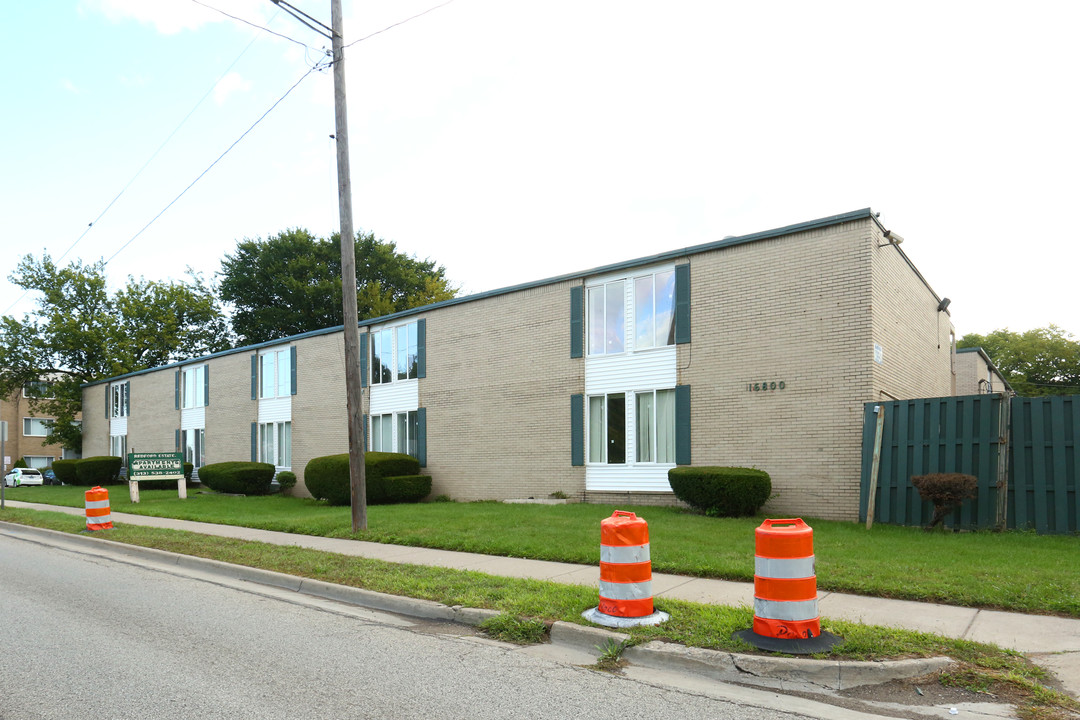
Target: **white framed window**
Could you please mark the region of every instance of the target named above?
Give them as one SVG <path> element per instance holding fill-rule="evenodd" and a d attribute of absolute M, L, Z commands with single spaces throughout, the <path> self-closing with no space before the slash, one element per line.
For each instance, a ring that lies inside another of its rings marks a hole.
<path fill-rule="evenodd" d="M 675 464 L 675 389 L 664 388 L 628 393 L 613 393 L 589 396 L 587 410 L 587 434 L 588 462 L 592 464 L 630 464 L 631 455 L 633 464 Z"/>
<path fill-rule="evenodd" d="M 51 466 L 54 458 L 49 456 L 24 456 L 24 459 L 29 467 L 42 470 Z"/>
<path fill-rule="evenodd" d="M 182 369 L 181 381 L 182 401 L 181 407 L 185 409 L 203 407 L 206 403 L 206 365 L 200 365 Z"/>
<path fill-rule="evenodd" d="M 419 366 L 419 323 L 414 321 L 403 325 L 372 331 L 370 335 L 371 353 L 371 381 L 372 385 L 389 383 L 417 378 Z"/>
<path fill-rule="evenodd" d="M 127 447 L 127 440 L 126 435 L 110 435 L 110 455 L 123 458 L 126 463 Z"/>
<path fill-rule="evenodd" d="M 377 452 L 394 452 L 393 437 L 393 414 L 386 414 L 382 415 L 373 415 L 370 419 L 371 432 L 370 443 L 370 450 Z"/>
<path fill-rule="evenodd" d="M 260 398 L 287 397 L 291 395 L 292 375 L 291 347 L 265 351 L 260 356 Z"/>
<path fill-rule="evenodd" d="M 52 391 L 52 383 L 48 381 L 37 381 L 32 381 L 23 386 L 23 398 L 47 399 L 51 399 L 55 397 Z"/>
<path fill-rule="evenodd" d="M 635 428 L 636 462 L 643 463 L 675 464 L 675 389 L 659 389 L 655 390 L 635 393 Z"/>
<path fill-rule="evenodd" d="M 611 282 L 587 288 L 588 351 L 590 355 L 618 354 L 625 352 L 625 280 Z"/>
<path fill-rule="evenodd" d="M 279 468 L 291 468 L 291 421 L 284 422 L 276 422 L 260 423 L 258 444 L 259 450 L 259 461 L 272 464 Z"/>
<path fill-rule="evenodd" d="M 419 415 L 418 411 L 408 411 L 370 416 L 371 431 L 369 445 L 371 451 L 380 452 L 396 452 L 418 457 Z"/>
<path fill-rule="evenodd" d="M 634 349 L 637 350 L 674 345 L 675 273 L 672 269 L 634 277 Z"/>
<path fill-rule="evenodd" d="M 128 381 L 121 383 L 115 383 L 110 386 L 110 416 L 114 418 L 127 417 L 129 413 L 130 401 L 130 390 Z"/>
<path fill-rule="evenodd" d="M 181 430 L 181 446 L 184 462 L 191 463 L 196 470 L 205 464 L 205 429 L 201 428 L 193 429 Z"/>
<path fill-rule="evenodd" d="M 49 434 L 49 430 L 52 420 L 28 417 L 23 417 L 23 435 L 30 437 L 45 437 Z"/>

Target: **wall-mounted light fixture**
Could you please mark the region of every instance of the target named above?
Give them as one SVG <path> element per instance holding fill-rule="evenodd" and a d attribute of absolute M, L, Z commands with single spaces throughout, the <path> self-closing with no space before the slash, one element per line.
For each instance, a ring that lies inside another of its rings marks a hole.
<path fill-rule="evenodd" d="M 886 230 L 884 233 L 884 237 L 889 242 L 877 246 L 879 247 L 883 247 L 887 245 L 900 245 L 904 240 L 902 237 L 890 230 Z"/>
<path fill-rule="evenodd" d="M 946 297 L 939 302 L 937 308 L 938 313 L 947 309 L 951 302 L 950 298 Z"/>

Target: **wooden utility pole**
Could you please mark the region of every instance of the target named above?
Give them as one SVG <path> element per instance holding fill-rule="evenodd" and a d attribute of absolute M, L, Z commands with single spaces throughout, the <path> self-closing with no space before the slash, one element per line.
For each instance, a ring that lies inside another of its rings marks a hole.
<path fill-rule="evenodd" d="M 353 230 L 348 135 L 341 0 L 331 0 L 333 75 L 335 91 L 335 106 L 341 257 L 342 276 L 347 406 L 349 434 L 350 482 L 353 533 L 367 528 L 365 455 L 362 414 L 362 391 L 358 320 L 355 256 L 355 234 Z"/>

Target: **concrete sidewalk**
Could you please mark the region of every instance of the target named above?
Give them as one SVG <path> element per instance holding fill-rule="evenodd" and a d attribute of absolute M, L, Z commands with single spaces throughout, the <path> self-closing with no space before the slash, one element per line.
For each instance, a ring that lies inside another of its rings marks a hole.
<path fill-rule="evenodd" d="M 932 633 L 944 636 L 994 644 L 1021 652 L 1056 675 L 1073 697 L 1080 697 L 1080 620 L 833 593 L 820 592 L 819 609 L 823 617 Z M 599 587 L 599 567 L 358 541 L 310 536 L 216 524 L 112 512 L 114 523 L 173 529 L 273 544 L 302 547 L 346 555 L 402 563 L 477 571 L 495 575 Z M 728 605 L 753 605 L 753 584 L 656 573 L 653 577 L 654 596 L 675 598 L 700 603 Z M 59 512 L 84 517 L 84 509 L 13 501 L 7 501 L 12 507 Z"/>

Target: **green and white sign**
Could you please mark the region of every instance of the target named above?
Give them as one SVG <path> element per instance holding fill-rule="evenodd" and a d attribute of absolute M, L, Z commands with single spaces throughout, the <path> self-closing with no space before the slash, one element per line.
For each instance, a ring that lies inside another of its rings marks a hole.
<path fill-rule="evenodd" d="M 128 453 L 127 458 L 129 493 L 133 503 L 139 503 L 139 495 L 138 482 L 150 480 L 176 480 L 179 498 L 186 499 L 186 483 L 184 475 L 183 454 L 174 452 L 162 453 Z"/>

